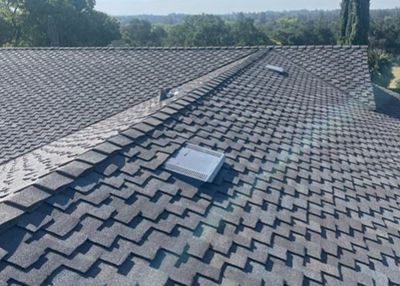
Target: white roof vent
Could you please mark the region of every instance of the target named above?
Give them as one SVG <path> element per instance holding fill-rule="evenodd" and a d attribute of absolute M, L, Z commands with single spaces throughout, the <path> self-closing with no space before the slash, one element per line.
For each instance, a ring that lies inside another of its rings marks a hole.
<path fill-rule="evenodd" d="M 272 65 L 268 65 L 267 64 L 266 69 L 282 74 L 285 74 L 286 72 L 284 68 L 282 67 Z"/>
<path fill-rule="evenodd" d="M 212 182 L 217 174 L 220 170 L 224 162 L 225 157 L 224 154 L 215 151 L 190 144 L 188 144 L 179 150 L 177 154 L 168 159 L 165 165 L 165 168 L 170 171 L 192 178 L 205 182 Z"/>

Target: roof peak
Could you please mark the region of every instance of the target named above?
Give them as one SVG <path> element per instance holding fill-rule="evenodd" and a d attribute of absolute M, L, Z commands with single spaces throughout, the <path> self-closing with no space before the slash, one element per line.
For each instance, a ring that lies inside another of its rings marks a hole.
<path fill-rule="evenodd" d="M 265 46 L 219 46 L 197 47 L 0 47 L 0 51 L 5 50 L 112 50 L 153 50 L 219 50 L 224 49 L 228 50 L 249 49 L 271 49 L 269 48 L 278 49 L 342 49 L 367 49 L 369 46 L 357 45 L 281 45 L 269 45 Z"/>

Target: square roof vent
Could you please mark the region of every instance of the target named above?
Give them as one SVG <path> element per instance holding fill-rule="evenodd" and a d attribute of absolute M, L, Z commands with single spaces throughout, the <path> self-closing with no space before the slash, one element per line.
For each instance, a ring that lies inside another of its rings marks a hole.
<path fill-rule="evenodd" d="M 186 144 L 186 146 L 180 149 L 175 155 L 168 159 L 165 164 L 165 168 L 170 171 L 192 178 L 205 182 L 212 182 L 217 174 L 220 170 L 224 162 L 225 157 L 224 154 L 215 151 L 190 144 Z"/>
<path fill-rule="evenodd" d="M 285 74 L 286 72 L 284 68 L 282 67 L 271 65 L 268 64 L 266 67 L 266 69 L 282 74 Z"/>

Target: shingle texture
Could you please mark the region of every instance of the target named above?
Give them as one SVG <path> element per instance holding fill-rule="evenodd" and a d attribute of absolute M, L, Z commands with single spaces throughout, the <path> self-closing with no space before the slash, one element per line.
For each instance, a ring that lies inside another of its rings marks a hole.
<path fill-rule="evenodd" d="M 35 188 L 54 194 L 18 218 L 9 218 L 8 228 L 0 232 L 0 281 L 28 285 L 326 285 L 400 285 L 400 190 L 400 122 L 395 118 L 371 111 L 351 96 L 309 72 L 272 50 L 258 53 L 249 60 L 165 108 L 93 151 L 91 158 L 109 154 L 101 160 L 89 160 L 87 155 L 78 160 L 93 164 L 84 174 L 65 185 L 71 176 L 59 171 L 56 176 L 62 187 L 50 184 L 49 178 L 37 183 Z M 163 163 L 187 141 L 225 153 L 227 161 L 213 183 L 203 184 L 163 170 Z M 288 77 L 265 70 L 266 63 L 285 66 Z M 9 201 L 4 205 L 14 209 L 17 203 Z M 24 204 L 19 204 L 17 210 L 24 210 Z M 123 141 L 119 148 L 112 146 Z"/>
<path fill-rule="evenodd" d="M 0 164 L 70 134 L 157 95 L 161 89 L 173 87 L 210 72 L 219 67 L 254 52 L 252 49 L 167 49 L 163 50 L 157 49 L 45 49 L 28 50 L 22 49 L 0 49 L 0 61 L 1 65 L 0 78 Z"/>
<path fill-rule="evenodd" d="M 294 63 L 317 76 L 321 79 L 346 92 L 354 96 L 372 109 L 375 109 L 374 95 L 369 73 L 367 47 L 335 46 L 328 47 L 324 46 L 317 47 L 313 46 L 289 46 L 287 47 L 275 47 L 276 51 Z"/>

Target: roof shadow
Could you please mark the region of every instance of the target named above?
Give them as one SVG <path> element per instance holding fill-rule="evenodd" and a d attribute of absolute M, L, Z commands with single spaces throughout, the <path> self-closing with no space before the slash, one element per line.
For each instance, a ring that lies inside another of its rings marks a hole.
<path fill-rule="evenodd" d="M 198 194 L 202 193 L 210 197 L 215 202 L 221 203 L 228 199 L 231 192 L 235 185 L 235 178 L 240 174 L 231 167 L 225 162 L 212 183 L 203 182 L 183 175 L 178 174 L 174 174 L 175 178 L 189 185 L 197 190 Z"/>
<path fill-rule="evenodd" d="M 392 117 L 398 119 L 400 119 L 400 94 L 399 97 L 394 96 L 394 91 L 391 95 L 392 92 L 379 87 L 374 87 L 374 92 L 376 108 L 376 112 Z"/>

